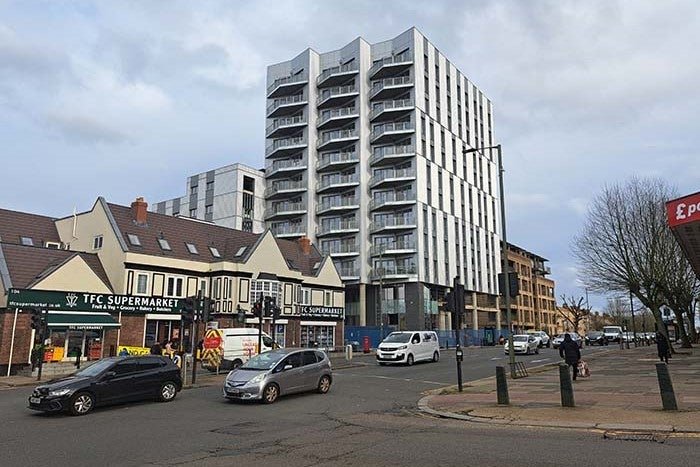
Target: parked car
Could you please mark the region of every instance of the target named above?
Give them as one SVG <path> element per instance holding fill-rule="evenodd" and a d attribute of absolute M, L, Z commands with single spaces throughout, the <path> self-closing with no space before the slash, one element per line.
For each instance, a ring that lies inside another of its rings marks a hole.
<path fill-rule="evenodd" d="M 173 400 L 182 387 L 180 369 L 168 357 L 150 355 L 147 356 L 113 357 L 103 359 L 69 376 L 47 382 L 36 387 L 28 400 L 30 409 L 48 412 L 68 411 L 73 415 L 85 415 L 97 406 L 137 400 L 152 399 L 168 402 Z"/>
<path fill-rule="evenodd" d="M 539 340 L 534 336 L 530 334 L 523 334 L 519 335 L 513 335 L 513 345 L 514 353 L 518 354 L 519 353 L 529 355 L 532 353 L 539 354 Z M 509 355 L 509 345 L 507 340 L 504 345 L 504 353 Z"/>
<path fill-rule="evenodd" d="M 547 333 L 543 331 L 527 331 L 528 334 L 533 335 L 537 340 L 538 338 L 538 345 L 541 349 L 541 347 L 545 347 L 549 348 L 551 344 L 551 340 Z"/>
<path fill-rule="evenodd" d="M 376 360 L 380 365 L 384 365 L 388 363 L 404 363 L 409 366 L 418 361 L 431 361 L 435 362 L 439 361 L 440 355 L 439 344 L 437 334 L 433 331 L 400 331 L 391 333 L 380 343 L 376 352 Z"/>
<path fill-rule="evenodd" d="M 633 332 L 623 332 L 622 336 L 623 340 L 623 342 L 634 342 L 635 340 L 635 336 Z"/>
<path fill-rule="evenodd" d="M 556 336 L 552 341 L 552 345 L 554 349 L 558 349 L 565 337 L 566 332 Z M 573 341 L 577 344 L 580 349 L 583 345 L 583 340 L 580 335 L 574 332 L 567 333 L 570 335 Z"/>
<path fill-rule="evenodd" d="M 585 338 L 586 345 L 598 345 L 602 346 L 605 345 L 609 345 L 605 335 L 602 331 L 592 331 L 585 335 L 587 336 Z"/>
<path fill-rule="evenodd" d="M 329 391 L 332 383 L 332 374 L 330 361 L 325 352 L 317 349 L 281 348 L 254 356 L 242 365 L 228 374 L 224 383 L 223 396 L 230 400 L 258 400 L 268 404 L 275 402 L 279 396 L 295 393 L 311 391 L 315 390 L 323 395 Z"/>
<path fill-rule="evenodd" d="M 622 333 L 623 331 L 621 326 L 603 326 L 603 332 L 605 335 L 608 342 L 615 342 L 619 343 L 622 338 Z"/>

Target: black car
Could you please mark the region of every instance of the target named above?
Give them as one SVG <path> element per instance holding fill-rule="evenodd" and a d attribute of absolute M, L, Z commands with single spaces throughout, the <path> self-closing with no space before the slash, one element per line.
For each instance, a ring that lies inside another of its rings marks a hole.
<path fill-rule="evenodd" d="M 586 345 L 609 345 L 605 335 L 602 331 L 592 331 L 587 334 L 585 338 L 586 342 Z"/>
<path fill-rule="evenodd" d="M 50 412 L 68 411 L 73 415 L 85 415 L 96 406 L 146 399 L 155 399 L 165 402 L 173 400 L 182 387 L 180 369 L 167 357 L 150 355 L 146 356 L 113 357 L 103 359 L 69 376 L 50 381 L 35 388 L 29 399 L 29 409 Z"/>

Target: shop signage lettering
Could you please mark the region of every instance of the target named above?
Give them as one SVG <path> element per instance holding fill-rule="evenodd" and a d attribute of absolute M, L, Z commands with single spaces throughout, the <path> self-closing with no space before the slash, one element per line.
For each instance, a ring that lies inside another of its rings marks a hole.
<path fill-rule="evenodd" d="M 669 227 L 673 227 L 683 224 L 696 221 L 700 221 L 700 192 L 677 200 L 671 201 L 666 204 Z"/>
<path fill-rule="evenodd" d="M 173 298 L 132 296 L 128 295 L 98 294 L 78 292 L 67 292 L 24 289 L 10 289 L 8 296 L 8 308 L 38 308 L 52 310 L 99 311 L 131 313 L 180 313 L 182 305 L 181 299 Z"/>
<path fill-rule="evenodd" d="M 341 320 L 344 319 L 344 308 L 342 307 L 309 306 L 300 306 L 300 313 L 301 317 L 310 318 L 329 318 Z"/>

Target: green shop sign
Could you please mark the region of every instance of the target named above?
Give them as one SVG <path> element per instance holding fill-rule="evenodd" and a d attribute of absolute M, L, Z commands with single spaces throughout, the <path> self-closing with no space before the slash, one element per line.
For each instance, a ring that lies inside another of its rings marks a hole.
<path fill-rule="evenodd" d="M 23 289 L 9 289 L 7 308 L 38 308 L 52 310 L 97 311 L 133 313 L 180 313 L 183 300 L 175 298 L 132 296 L 128 295 L 96 294 L 95 293 L 50 291 Z"/>

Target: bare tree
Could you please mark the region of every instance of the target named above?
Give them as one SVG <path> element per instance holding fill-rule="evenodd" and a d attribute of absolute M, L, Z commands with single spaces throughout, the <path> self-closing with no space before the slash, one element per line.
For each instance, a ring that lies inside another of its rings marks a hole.
<path fill-rule="evenodd" d="M 575 332 L 580 334 L 579 328 L 582 321 L 590 315 L 590 308 L 583 306 L 586 298 L 582 297 L 577 300 L 573 296 L 568 298 L 564 294 L 559 298 L 561 298 L 563 304 L 562 307 L 565 311 L 557 309 L 558 313 L 567 321 L 571 324 Z"/>
<path fill-rule="evenodd" d="M 681 340 L 681 347 L 686 348 L 692 347 L 691 342 L 697 342 L 697 337 L 694 325 L 694 306 L 700 291 L 700 285 L 694 272 L 692 267 L 680 248 L 678 248 L 674 253 L 672 266 L 663 282 L 664 288 L 664 293 L 668 306 L 673 310 L 679 325 L 679 332 Z M 687 316 L 689 324 L 687 333 L 684 324 L 684 315 Z"/>
<path fill-rule="evenodd" d="M 631 293 L 652 312 L 658 329 L 665 333 L 660 308 L 665 302 L 663 279 L 673 267 L 671 259 L 675 250 L 679 248 L 667 225 L 664 202 L 677 196 L 662 179 L 634 177 L 624 185 L 615 185 L 604 188 L 603 192 L 594 199 L 581 232 L 574 239 L 572 249 L 580 264 L 580 279 L 589 289 L 604 293 Z"/>
<path fill-rule="evenodd" d="M 611 324 L 623 326 L 627 317 L 631 315 L 631 311 L 628 302 L 620 297 L 615 297 L 611 298 L 608 298 L 605 311 L 610 316 L 611 320 Z"/>

